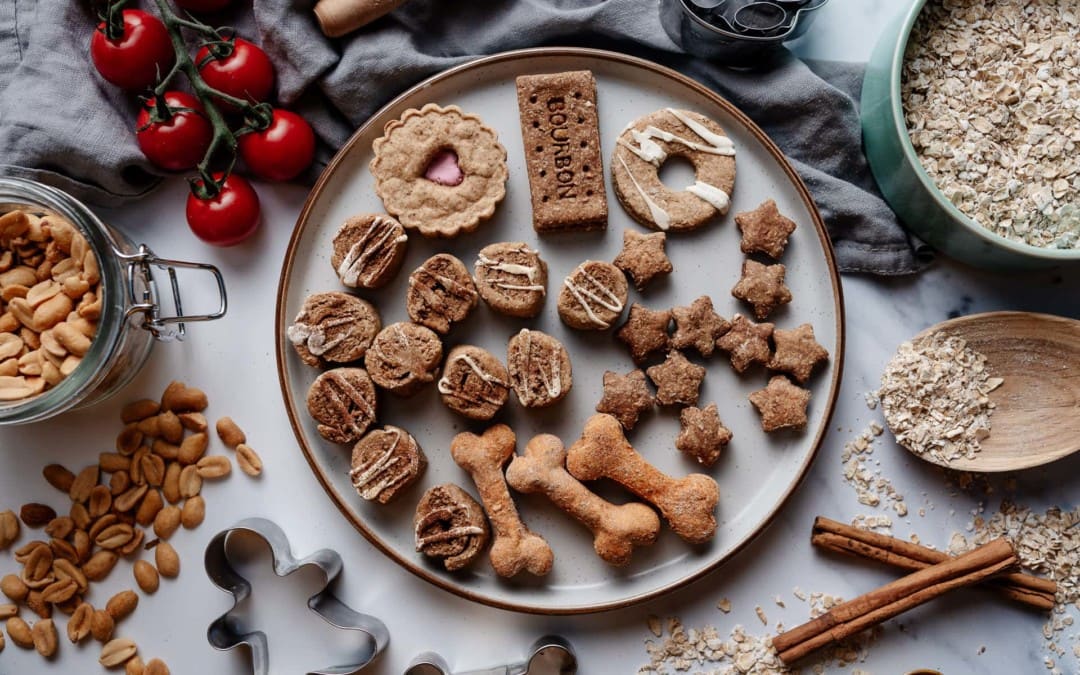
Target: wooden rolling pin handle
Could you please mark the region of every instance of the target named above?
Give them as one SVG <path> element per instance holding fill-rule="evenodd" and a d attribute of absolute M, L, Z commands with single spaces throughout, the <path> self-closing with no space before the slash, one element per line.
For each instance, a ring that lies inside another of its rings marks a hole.
<path fill-rule="evenodd" d="M 318 0 L 315 6 L 314 11 L 322 32 L 328 37 L 334 38 L 343 36 L 370 23 L 392 11 L 405 2 L 405 0 Z"/>

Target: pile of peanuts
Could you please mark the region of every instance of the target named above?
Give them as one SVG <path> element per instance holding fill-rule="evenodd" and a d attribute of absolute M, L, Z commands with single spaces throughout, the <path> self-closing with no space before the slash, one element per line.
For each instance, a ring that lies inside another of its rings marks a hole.
<path fill-rule="evenodd" d="M 89 349 L 96 332 L 102 305 L 100 272 L 97 259 L 83 236 L 70 222 L 54 214 L 40 215 L 24 210 L 14 210 L 0 215 L 0 401 L 15 401 L 35 396 L 60 382 L 76 368 Z"/>
<path fill-rule="evenodd" d="M 121 557 L 132 559 L 135 584 L 145 595 L 157 592 L 161 577 L 176 578 L 180 571 L 180 556 L 167 540 L 182 526 L 189 530 L 203 523 L 206 502 L 201 494 L 204 480 L 222 479 L 231 473 L 232 463 L 227 455 L 207 455 L 209 440 L 206 393 L 177 381 L 170 383 L 160 400 L 143 399 L 124 406 L 121 415 L 125 427 L 116 440 L 116 452 L 100 453 L 98 462 L 75 473 L 56 463 L 43 467 L 45 481 L 71 498 L 69 515 L 58 515 L 54 507 L 41 503 L 23 504 L 17 517 L 11 510 L 0 512 L 0 551 L 18 542 L 21 523 L 31 529 L 42 528 L 48 538 L 31 541 L 14 550 L 15 560 L 23 566 L 21 572 L 0 577 L 0 590 L 11 603 L 0 605 L 0 620 L 5 620 L 8 638 L 18 647 L 37 650 L 43 657 L 52 658 L 58 651 L 57 629 L 53 621 L 54 611 L 67 615 L 66 635 L 74 645 L 90 637 L 103 644 L 99 662 L 106 668 L 124 667 L 126 675 L 168 675 L 169 669 L 159 658 L 144 663 L 133 640 L 114 636 L 117 624 L 135 611 L 140 597 L 133 589 L 119 592 L 98 609 L 85 600 L 93 583 L 106 579 Z M 237 461 L 243 471 L 253 477 L 261 474 L 262 461 L 247 443 L 245 433 L 227 416 L 217 421 L 216 432 L 223 442 L 237 453 Z M 40 617 L 32 626 L 19 616 L 21 605 Z M 139 557 L 143 551 L 154 551 L 154 562 Z M 149 541 L 144 527 L 152 531 L 154 538 Z M 6 644 L 0 632 L 0 652 Z"/>

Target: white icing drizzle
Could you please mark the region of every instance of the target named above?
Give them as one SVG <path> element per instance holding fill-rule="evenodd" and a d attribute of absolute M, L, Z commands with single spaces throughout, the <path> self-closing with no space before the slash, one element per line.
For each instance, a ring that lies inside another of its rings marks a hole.
<path fill-rule="evenodd" d="M 363 499 L 374 500 L 385 490 L 397 485 L 409 477 L 409 466 L 402 466 L 396 474 L 391 472 L 395 465 L 405 464 L 405 457 L 400 456 L 394 457 L 394 453 L 398 446 L 402 435 L 399 429 L 390 429 L 385 433 L 394 435 L 394 440 L 387 450 L 367 465 L 353 468 L 349 473 L 354 487 Z"/>
<path fill-rule="evenodd" d="M 452 383 L 449 378 L 454 364 L 460 362 L 464 363 L 487 385 L 509 386 L 506 383 L 486 371 L 467 354 L 460 353 L 446 363 L 443 377 L 437 382 L 437 389 L 440 394 L 452 396 L 477 403 L 484 403 L 499 404 L 498 400 L 481 399 L 477 400 L 464 396 L 464 392 L 457 391 L 452 387 Z"/>
<path fill-rule="evenodd" d="M 638 143 L 637 147 L 621 138 L 618 139 L 617 143 L 629 150 L 643 160 L 658 167 L 667 159 L 667 154 L 660 145 L 651 140 L 652 136 L 648 132 L 656 127 L 649 126 L 644 133 L 631 128 L 629 130 L 633 138 Z"/>
<path fill-rule="evenodd" d="M 658 204 L 648 196 L 636 179 L 632 171 L 620 155 L 617 158 L 624 168 L 632 183 L 637 191 L 641 196 L 649 209 L 652 221 L 662 230 L 665 231 L 670 227 L 671 223 L 670 215 Z"/>
<path fill-rule="evenodd" d="M 691 193 L 713 206 L 722 214 L 728 211 L 730 204 L 730 196 L 723 190 L 715 186 L 700 181 L 696 181 L 693 185 L 687 187 L 686 191 Z"/>
<path fill-rule="evenodd" d="M 706 127 L 683 112 L 672 108 L 665 109 L 712 147 L 711 149 L 699 148 L 704 151 L 719 155 L 734 156 L 736 153 L 734 145 L 729 137 L 712 132 Z"/>
<path fill-rule="evenodd" d="M 555 399 L 562 393 L 561 367 L 556 350 L 551 350 L 549 371 L 545 372 L 542 364 L 535 369 L 550 398 Z M 532 336 L 533 332 L 527 329 L 522 329 L 519 334 L 527 340 L 523 350 L 525 358 L 525 362 L 523 366 L 525 383 L 523 387 L 525 396 L 521 403 L 527 406 L 536 400 L 529 386 L 528 378 L 531 371 L 532 359 Z"/>
<path fill-rule="evenodd" d="M 624 304 L 614 292 L 606 287 L 586 270 L 583 263 L 569 276 L 564 281 L 564 285 L 579 303 L 592 323 L 602 328 L 608 328 L 611 324 L 599 318 L 594 312 L 588 302 L 587 298 L 592 300 L 600 306 L 617 313 L 622 311 Z M 595 289 L 606 296 L 607 301 L 588 288 L 579 287 L 570 280 L 576 274 L 580 274 Z"/>
<path fill-rule="evenodd" d="M 480 253 L 475 266 L 484 267 L 496 271 L 500 271 L 515 276 L 524 276 L 530 283 L 520 285 L 491 280 L 485 280 L 489 285 L 509 290 L 520 290 L 533 291 L 545 294 L 546 290 L 543 286 L 536 283 L 540 274 L 540 267 L 536 265 L 528 265 L 509 262 L 501 262 L 488 257 Z M 535 255 L 536 251 L 524 246 L 515 250 L 520 253 Z"/>
<path fill-rule="evenodd" d="M 297 346 L 304 346 L 312 355 L 321 356 L 348 339 L 352 332 L 351 330 L 342 331 L 336 338 L 327 339 L 327 329 L 334 328 L 345 325 L 351 325 L 355 323 L 355 319 L 346 317 L 325 321 L 315 327 L 301 322 L 307 318 L 305 311 L 296 317 L 294 324 L 288 327 L 287 336 L 291 343 Z"/>
<path fill-rule="evenodd" d="M 370 261 L 371 256 L 375 255 L 393 233 L 395 228 L 391 222 L 377 216 L 371 223 L 361 239 L 351 246 L 342 263 L 338 266 L 337 273 L 345 285 L 355 287 L 359 283 L 362 272 Z M 370 284 L 385 268 L 393 256 L 389 255 L 384 258 L 381 265 L 369 269 L 362 280 L 366 284 Z M 372 243 L 371 239 L 379 225 L 387 225 L 380 237 Z M 403 233 L 392 240 L 393 245 L 407 242 L 407 235 Z"/>
<path fill-rule="evenodd" d="M 456 511 L 462 512 L 467 520 L 471 517 L 470 510 L 466 506 L 456 505 L 433 510 L 421 518 L 415 526 L 414 535 L 417 551 L 421 551 L 430 544 L 438 543 L 451 540 L 459 537 L 480 535 L 484 531 L 482 527 L 474 525 L 467 525 L 454 527 L 422 537 L 421 532 L 437 522 L 444 520 L 452 521 Z"/>

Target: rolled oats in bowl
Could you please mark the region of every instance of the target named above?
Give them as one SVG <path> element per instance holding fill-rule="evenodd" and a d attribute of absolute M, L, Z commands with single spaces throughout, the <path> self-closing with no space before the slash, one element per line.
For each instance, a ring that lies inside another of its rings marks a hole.
<path fill-rule="evenodd" d="M 1049 249 L 1080 250 L 1080 99 L 1080 4 L 1072 0 L 929 0 L 921 12 L 908 41 L 902 73 L 901 96 L 906 125 L 918 159 L 937 186 L 957 208 L 987 230 L 1013 241 Z"/>

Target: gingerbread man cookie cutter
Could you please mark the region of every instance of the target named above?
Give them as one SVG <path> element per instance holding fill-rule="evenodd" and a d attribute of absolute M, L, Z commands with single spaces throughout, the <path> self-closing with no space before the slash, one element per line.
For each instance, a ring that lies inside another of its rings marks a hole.
<path fill-rule="evenodd" d="M 214 536 L 207 545 L 204 562 L 208 577 L 219 588 L 233 596 L 233 607 L 209 625 L 207 639 L 215 649 L 226 651 L 245 644 L 250 648 L 254 675 L 270 675 L 267 635 L 260 631 L 246 631 L 232 615 L 237 606 L 252 593 L 251 584 L 236 571 L 230 562 L 226 549 L 229 538 L 236 533 L 252 534 L 266 542 L 272 554 L 274 571 L 280 577 L 285 577 L 302 567 L 310 565 L 317 567 L 327 580 L 324 588 L 308 599 L 307 606 L 327 623 L 339 629 L 356 632 L 357 637 L 355 651 L 350 663 L 326 666 L 308 671 L 306 675 L 355 675 L 374 660 L 386 647 L 389 641 L 389 633 L 384 623 L 374 617 L 358 613 L 344 604 L 329 591 L 344 565 L 339 554 L 329 549 L 321 549 L 304 558 L 294 558 L 287 536 L 275 523 L 259 517 L 244 520 Z"/>
<path fill-rule="evenodd" d="M 522 661 L 495 667 L 464 672 L 453 672 L 440 655 L 430 652 L 424 653 L 414 658 L 403 675 L 577 675 L 577 659 L 571 644 L 565 639 L 559 636 L 548 635 L 537 640 L 531 646 L 528 657 Z"/>

